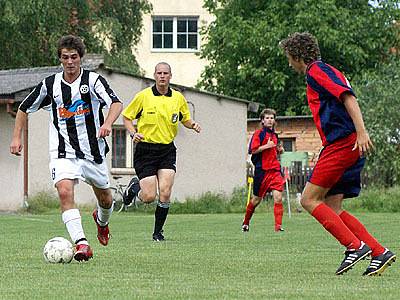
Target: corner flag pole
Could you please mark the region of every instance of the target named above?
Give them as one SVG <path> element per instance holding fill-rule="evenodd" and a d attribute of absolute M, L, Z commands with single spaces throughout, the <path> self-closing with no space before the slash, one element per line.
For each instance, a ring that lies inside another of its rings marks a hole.
<path fill-rule="evenodd" d="M 289 167 L 285 167 L 285 178 L 284 176 L 285 181 L 287 197 L 288 209 L 288 215 L 290 219 L 291 217 L 291 211 L 289 191 L 289 186 L 288 182 L 290 179 L 288 168 Z"/>
<path fill-rule="evenodd" d="M 249 203 L 251 198 L 252 188 L 253 181 L 253 177 L 249 176 L 248 177 L 247 181 L 248 183 L 248 192 L 246 206 L 246 208 Z"/>

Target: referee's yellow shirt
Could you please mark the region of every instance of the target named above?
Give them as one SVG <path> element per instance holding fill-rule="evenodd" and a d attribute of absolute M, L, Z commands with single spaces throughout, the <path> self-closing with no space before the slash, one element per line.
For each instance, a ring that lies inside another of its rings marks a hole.
<path fill-rule="evenodd" d="M 127 107 L 123 110 L 122 115 L 131 120 L 138 119 L 137 126 L 137 131 L 145 136 L 144 137 L 143 142 L 153 143 L 168 144 L 172 142 L 176 136 L 178 131 L 178 121 L 184 122 L 190 119 L 190 113 L 187 102 L 183 95 L 179 92 L 169 87 L 167 95 L 160 94 L 155 86 L 147 88 L 137 94 Z"/>

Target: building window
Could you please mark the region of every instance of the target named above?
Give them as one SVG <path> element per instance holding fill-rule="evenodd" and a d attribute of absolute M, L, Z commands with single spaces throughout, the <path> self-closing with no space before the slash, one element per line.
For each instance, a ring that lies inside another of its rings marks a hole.
<path fill-rule="evenodd" d="M 114 127 L 112 131 L 112 168 L 133 168 L 133 159 L 134 149 L 133 144 L 129 135 L 124 127 Z"/>
<path fill-rule="evenodd" d="M 197 51 L 199 47 L 198 21 L 198 17 L 166 17 L 154 16 L 152 22 L 152 50 Z"/>
<path fill-rule="evenodd" d="M 294 152 L 295 150 L 295 138 L 282 138 L 281 141 L 283 145 L 285 152 Z"/>

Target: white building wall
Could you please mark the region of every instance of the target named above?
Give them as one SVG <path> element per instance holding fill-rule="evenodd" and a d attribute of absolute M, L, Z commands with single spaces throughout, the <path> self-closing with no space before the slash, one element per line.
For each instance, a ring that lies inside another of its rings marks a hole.
<path fill-rule="evenodd" d="M 144 77 L 153 78 L 154 68 L 157 63 L 161 61 L 168 62 L 171 66 L 173 75 L 171 82 L 177 84 L 193 87 L 197 83 L 204 68 L 207 62 L 196 55 L 196 52 L 167 52 L 163 50 L 152 50 L 152 16 L 199 16 L 198 27 L 210 24 L 214 19 L 203 6 L 203 0 L 150 0 L 153 6 L 153 10 L 151 14 L 144 15 L 143 20 L 143 27 L 141 39 L 134 52 L 139 65 L 145 72 Z M 199 50 L 203 41 L 200 38 Z"/>
<path fill-rule="evenodd" d="M 12 137 L 12 130 L 14 126 L 14 118 L 6 112 L 6 105 L 0 105 L 0 168 L 1 172 L 0 179 L 0 189 L 1 193 L 0 200 L 0 211 L 15 211 L 22 207 L 24 202 L 23 187 L 23 157 L 19 156 L 11 155 L 9 148 Z"/>

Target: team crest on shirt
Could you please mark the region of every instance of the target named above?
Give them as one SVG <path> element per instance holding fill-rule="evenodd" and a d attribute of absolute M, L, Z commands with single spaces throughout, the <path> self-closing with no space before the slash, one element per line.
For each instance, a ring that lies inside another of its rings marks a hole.
<path fill-rule="evenodd" d="M 178 120 L 178 114 L 172 114 L 171 122 L 174 123 L 176 123 Z"/>
<path fill-rule="evenodd" d="M 81 85 L 80 88 L 80 92 L 83 94 L 85 94 L 89 92 L 89 88 L 88 85 Z"/>

